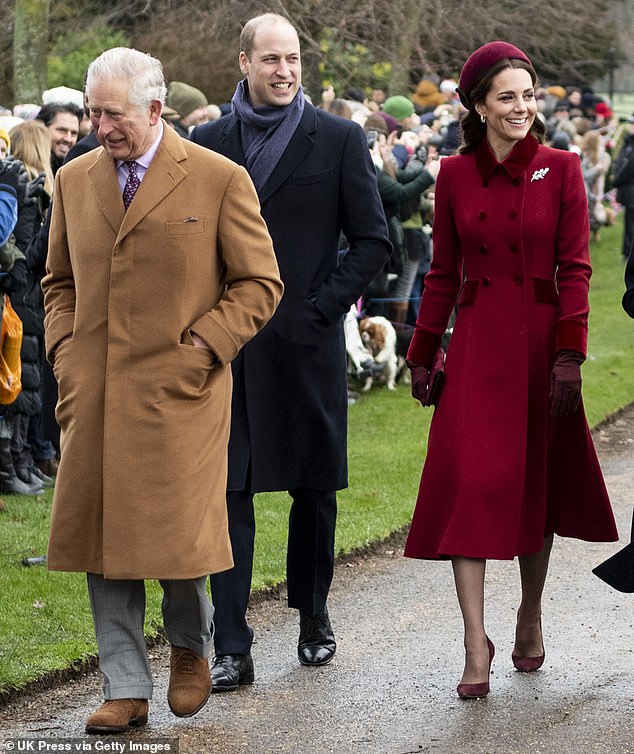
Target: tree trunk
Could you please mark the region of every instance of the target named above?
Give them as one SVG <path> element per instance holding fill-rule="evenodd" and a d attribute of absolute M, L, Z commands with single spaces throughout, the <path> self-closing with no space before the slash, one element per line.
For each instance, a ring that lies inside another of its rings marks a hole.
<path fill-rule="evenodd" d="M 390 95 L 403 95 L 408 96 L 410 92 L 410 71 L 412 60 L 412 54 L 419 37 L 419 29 L 422 10 L 422 4 L 418 2 L 412 2 L 403 5 L 399 11 L 395 8 L 391 19 L 393 26 L 393 40 L 392 44 L 393 50 L 392 69 L 388 87 Z"/>
<path fill-rule="evenodd" d="M 47 87 L 48 24 L 49 20 L 49 0 L 15 0 L 15 13 L 13 55 L 13 76 L 14 98 L 16 103 L 40 103 L 42 93 Z"/>

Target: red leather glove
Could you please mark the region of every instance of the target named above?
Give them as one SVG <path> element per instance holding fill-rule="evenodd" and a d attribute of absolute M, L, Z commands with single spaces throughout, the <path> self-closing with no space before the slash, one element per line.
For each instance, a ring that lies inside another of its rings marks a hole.
<path fill-rule="evenodd" d="M 412 396 L 419 401 L 424 406 L 438 405 L 444 381 L 444 352 L 442 348 L 438 348 L 434 357 L 431 369 L 425 367 L 408 361 L 407 364 L 411 372 Z"/>
<path fill-rule="evenodd" d="M 576 351 L 570 350 L 563 350 L 558 352 L 551 374 L 550 386 L 551 414 L 556 417 L 562 417 L 575 412 L 579 405 L 581 398 L 581 391 L 582 381 L 580 368 L 585 359 L 584 355 Z"/>

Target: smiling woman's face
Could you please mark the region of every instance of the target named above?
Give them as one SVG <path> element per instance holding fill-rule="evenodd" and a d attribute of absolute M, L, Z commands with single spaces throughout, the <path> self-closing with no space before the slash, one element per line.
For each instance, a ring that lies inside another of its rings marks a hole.
<path fill-rule="evenodd" d="M 476 108 L 478 113 L 486 117 L 488 141 L 497 156 L 508 154 L 516 143 L 527 135 L 536 117 L 537 107 L 532 80 L 529 72 L 522 68 L 508 68 L 501 71 L 494 79 L 484 102 Z"/>

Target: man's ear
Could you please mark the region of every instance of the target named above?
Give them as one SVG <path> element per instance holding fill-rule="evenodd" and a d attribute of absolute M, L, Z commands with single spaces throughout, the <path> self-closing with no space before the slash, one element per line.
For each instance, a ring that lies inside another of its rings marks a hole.
<path fill-rule="evenodd" d="M 239 66 L 241 71 L 244 76 L 248 75 L 249 60 L 245 52 L 241 51 L 239 54 Z"/>
<path fill-rule="evenodd" d="M 163 107 L 163 103 L 159 100 L 156 99 L 151 101 L 149 109 L 150 123 L 151 126 L 155 126 L 160 119 L 162 113 Z"/>

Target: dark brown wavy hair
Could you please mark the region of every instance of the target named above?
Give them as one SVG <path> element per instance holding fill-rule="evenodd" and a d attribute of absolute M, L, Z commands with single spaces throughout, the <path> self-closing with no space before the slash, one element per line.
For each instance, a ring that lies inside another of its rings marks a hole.
<path fill-rule="evenodd" d="M 462 142 L 458 153 L 474 152 L 486 134 L 486 124 L 481 122 L 480 116 L 476 110 L 476 105 L 484 102 L 488 93 L 491 89 L 494 78 L 502 71 L 508 68 L 517 68 L 527 70 L 530 75 L 534 87 L 537 82 L 537 74 L 532 66 L 521 60 L 508 58 L 499 61 L 489 68 L 476 82 L 468 94 L 470 105 L 468 112 L 461 119 Z M 542 120 L 536 116 L 529 132 L 533 135 L 540 144 L 544 144 L 546 130 Z"/>

